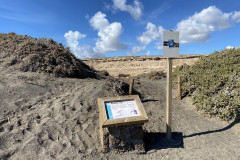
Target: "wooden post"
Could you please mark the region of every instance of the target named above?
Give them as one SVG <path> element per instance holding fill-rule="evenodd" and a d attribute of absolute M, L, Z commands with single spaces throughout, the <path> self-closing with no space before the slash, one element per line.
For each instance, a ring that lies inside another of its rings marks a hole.
<path fill-rule="evenodd" d="M 133 94 L 132 93 L 134 83 L 134 79 L 130 78 L 129 91 L 129 95 Z"/>
<path fill-rule="evenodd" d="M 182 97 L 181 96 L 181 76 L 179 74 L 177 82 L 178 86 L 177 90 L 178 96 L 178 101 L 181 101 Z"/>
<path fill-rule="evenodd" d="M 172 135 L 171 131 L 172 115 L 172 60 L 171 58 L 167 58 L 167 93 L 166 110 L 166 125 L 167 139 L 171 139 Z"/>
<path fill-rule="evenodd" d="M 10 120 L 11 119 L 7 116 L 9 124 L 11 123 Z"/>

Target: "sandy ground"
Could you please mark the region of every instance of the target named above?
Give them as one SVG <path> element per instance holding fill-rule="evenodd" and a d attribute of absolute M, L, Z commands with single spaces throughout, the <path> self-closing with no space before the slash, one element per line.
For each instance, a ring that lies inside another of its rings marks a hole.
<path fill-rule="evenodd" d="M 102 153 L 100 144 L 98 118 L 98 108 L 96 102 L 97 97 L 115 96 L 121 94 L 121 89 L 108 80 L 57 78 L 45 74 L 27 73 L 16 71 L 8 71 L 0 67 L 0 159 L 70 159 L 153 159 L 224 159 L 240 159 L 240 124 L 238 119 L 230 122 L 224 122 L 216 118 L 211 118 L 205 117 L 196 111 L 195 107 L 191 103 L 189 98 L 185 98 L 181 102 L 177 102 L 175 89 L 173 100 L 173 139 L 168 141 L 165 137 L 165 97 L 166 79 L 155 81 L 146 81 L 144 80 L 136 81 L 134 87 L 137 92 L 141 94 L 141 99 L 150 120 L 144 126 L 145 134 L 146 154 L 139 154 L 133 151 L 119 154 L 109 153 Z"/>

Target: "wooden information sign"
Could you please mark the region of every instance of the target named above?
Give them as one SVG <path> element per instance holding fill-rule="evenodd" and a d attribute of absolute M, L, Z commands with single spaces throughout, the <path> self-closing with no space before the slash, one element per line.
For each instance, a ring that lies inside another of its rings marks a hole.
<path fill-rule="evenodd" d="M 148 121 L 148 118 L 146 113 L 140 100 L 138 95 L 127 95 L 129 96 L 110 97 L 102 98 L 98 98 L 99 116 L 100 120 L 100 124 L 103 128 L 106 127 L 114 126 L 125 125 L 136 123 L 143 123 Z"/>
<path fill-rule="evenodd" d="M 107 152 L 111 150 L 116 150 L 129 151 L 131 148 L 140 152 L 145 152 L 144 146 L 142 125 L 149 120 L 138 95 L 129 95 L 127 96 L 110 97 L 102 98 L 98 98 L 99 116 L 99 122 L 100 136 L 102 147 L 104 152 Z"/>

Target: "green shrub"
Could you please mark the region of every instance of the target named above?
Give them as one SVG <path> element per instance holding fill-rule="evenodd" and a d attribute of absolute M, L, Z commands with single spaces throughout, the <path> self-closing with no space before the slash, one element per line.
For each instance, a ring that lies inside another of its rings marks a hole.
<path fill-rule="evenodd" d="M 152 71 L 148 73 L 144 73 L 137 76 L 134 78 L 141 79 L 139 78 L 154 80 L 158 80 L 166 77 L 166 73 L 163 71 Z"/>
<path fill-rule="evenodd" d="M 174 80 L 179 75 L 181 76 L 182 88 L 182 96 L 191 96 L 194 104 L 196 105 L 197 109 L 207 114 L 219 117 L 225 120 L 229 120 L 235 117 L 235 115 L 240 113 L 240 48 L 236 49 L 226 49 L 220 52 L 215 52 L 209 56 L 203 57 L 194 64 L 195 65 L 189 66 L 185 65 L 177 67 L 176 68 L 173 73 Z"/>

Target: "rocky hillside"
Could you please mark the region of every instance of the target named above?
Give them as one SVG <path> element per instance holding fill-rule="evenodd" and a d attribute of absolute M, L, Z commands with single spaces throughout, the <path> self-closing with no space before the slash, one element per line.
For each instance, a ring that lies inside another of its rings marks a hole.
<path fill-rule="evenodd" d="M 9 34 L 0 33 L 0 62 L 5 68 L 14 69 L 20 70 L 25 72 L 29 71 L 34 72 L 41 72 L 46 73 L 53 74 L 58 77 L 74 77 L 78 78 L 95 77 L 97 72 L 93 70 L 90 67 L 80 60 L 75 57 L 70 51 L 69 48 L 65 48 L 61 43 L 58 43 L 51 39 L 42 38 L 38 39 L 27 36 L 22 35 L 18 35 L 14 33 L 7 33 Z"/>

